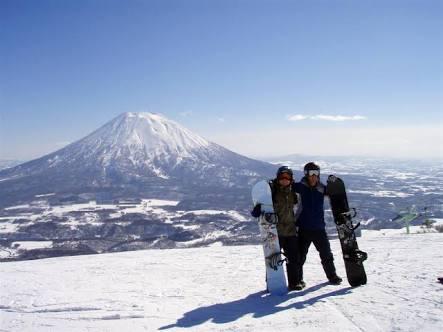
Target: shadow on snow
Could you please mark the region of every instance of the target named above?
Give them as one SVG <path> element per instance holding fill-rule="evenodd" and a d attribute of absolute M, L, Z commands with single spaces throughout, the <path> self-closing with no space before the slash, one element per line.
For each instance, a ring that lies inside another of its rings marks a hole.
<path fill-rule="evenodd" d="M 351 287 L 344 288 L 323 294 L 307 299 L 292 303 L 286 306 L 278 306 L 291 299 L 307 295 L 308 293 L 316 291 L 329 284 L 327 281 L 299 292 L 294 292 L 281 296 L 271 296 L 263 291 L 252 294 L 242 299 L 230 302 L 217 304 L 205 307 L 195 309 L 184 314 L 182 318 L 178 319 L 177 323 L 161 327 L 160 330 L 164 330 L 176 327 L 181 327 L 186 328 L 196 326 L 204 323 L 207 321 L 211 321 L 217 324 L 222 324 L 234 321 L 247 314 L 253 314 L 254 319 L 274 314 L 289 309 L 301 309 L 310 306 L 323 299 L 334 296 L 344 295 L 350 293 Z"/>

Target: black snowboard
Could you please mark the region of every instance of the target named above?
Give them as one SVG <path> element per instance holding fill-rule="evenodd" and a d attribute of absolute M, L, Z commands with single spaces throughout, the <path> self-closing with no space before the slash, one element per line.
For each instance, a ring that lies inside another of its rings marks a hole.
<path fill-rule="evenodd" d="M 359 250 L 355 234 L 355 229 L 359 226 L 359 222 L 355 227 L 353 224 L 352 219 L 355 215 L 355 211 L 350 211 L 349 207 L 344 182 L 339 178 L 332 175 L 328 176 L 326 192 L 328 194 L 333 215 L 341 245 L 345 266 L 348 281 L 351 286 L 354 287 L 366 284 L 367 280 L 365 270 L 362 262 L 367 258 L 367 254 L 363 251 Z"/>

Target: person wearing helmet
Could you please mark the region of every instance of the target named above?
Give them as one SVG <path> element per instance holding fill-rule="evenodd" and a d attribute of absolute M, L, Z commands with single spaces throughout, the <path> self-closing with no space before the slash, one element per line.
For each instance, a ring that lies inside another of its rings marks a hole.
<path fill-rule="evenodd" d="M 336 273 L 333 255 L 331 251 L 330 244 L 325 228 L 324 211 L 324 196 L 327 195 L 326 190 L 326 186 L 320 182 L 320 167 L 313 162 L 309 162 L 304 167 L 304 177 L 294 185 L 295 190 L 300 196 L 301 211 L 297 221 L 298 225 L 300 254 L 300 270 L 299 272 L 301 280 L 299 287 L 304 288 L 305 284 L 303 280 L 303 268 L 310 245 L 313 243 L 319 253 L 324 271 L 328 279 L 331 284 L 339 284 L 343 281 Z"/>
<path fill-rule="evenodd" d="M 286 266 L 288 285 L 288 291 L 297 290 L 296 285 L 300 284 L 299 270 L 300 272 L 299 251 L 297 236 L 296 218 L 294 212 L 294 206 L 298 203 L 298 198 L 294 188 L 293 171 L 287 166 L 282 166 L 277 171 L 275 179 L 269 181 L 272 193 L 273 206 L 278 219 L 277 229 L 280 247 L 283 251 L 287 259 Z M 254 217 L 258 217 L 261 213 L 260 206 L 256 206 L 251 213 Z"/>

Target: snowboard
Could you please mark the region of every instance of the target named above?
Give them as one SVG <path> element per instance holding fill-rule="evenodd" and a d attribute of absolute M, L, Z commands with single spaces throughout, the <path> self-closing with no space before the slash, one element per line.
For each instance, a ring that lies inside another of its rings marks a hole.
<path fill-rule="evenodd" d="M 367 259 L 367 253 L 359 250 L 355 234 L 355 229 L 361 224 L 359 223 L 354 226 L 352 218 L 355 217 L 355 210 L 350 211 L 349 207 L 344 183 L 341 179 L 333 175 L 330 175 L 327 181 L 326 192 L 329 198 L 331 209 L 341 245 L 345 268 L 348 281 L 351 286 L 354 287 L 366 284 L 367 278 L 363 264 L 363 261 Z"/>
<path fill-rule="evenodd" d="M 262 243 L 265 260 L 266 272 L 266 277 L 267 291 L 271 294 L 282 295 L 287 293 L 287 289 L 286 278 L 282 262 L 281 253 L 276 225 L 278 221 L 277 216 L 274 212 L 272 198 L 272 194 L 270 186 L 268 182 L 263 180 L 254 185 L 252 189 L 252 198 L 254 206 L 261 203 L 261 213 L 258 219 L 261 243 Z"/>

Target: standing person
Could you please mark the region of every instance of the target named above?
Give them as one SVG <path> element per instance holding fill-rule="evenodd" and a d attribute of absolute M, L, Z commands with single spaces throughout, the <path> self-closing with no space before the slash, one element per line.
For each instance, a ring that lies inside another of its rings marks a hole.
<path fill-rule="evenodd" d="M 309 162 L 304 167 L 304 176 L 301 180 L 295 184 L 295 190 L 300 195 L 301 205 L 301 211 L 298 218 L 300 257 L 300 276 L 302 287 L 306 286 L 303 280 L 303 267 L 310 246 L 312 242 L 319 253 L 324 271 L 330 283 L 337 285 L 341 283 L 342 279 L 336 273 L 333 255 L 331 251 L 330 244 L 325 228 L 324 213 L 324 196 L 327 195 L 326 190 L 326 186 L 320 182 L 320 167 L 313 162 Z"/>
<path fill-rule="evenodd" d="M 297 235 L 296 220 L 294 212 L 294 207 L 298 201 L 297 195 L 294 189 L 293 171 L 287 166 L 282 166 L 277 171 L 275 179 L 269 181 L 272 193 L 273 206 L 278 219 L 277 228 L 280 246 L 283 250 L 284 254 L 287 258 L 286 267 L 288 282 L 288 290 L 295 290 L 299 289 L 300 278 L 299 273 L 300 269 L 299 258 L 299 252 Z M 258 204 L 251 213 L 253 217 L 259 217 L 261 212 L 261 208 Z"/>

